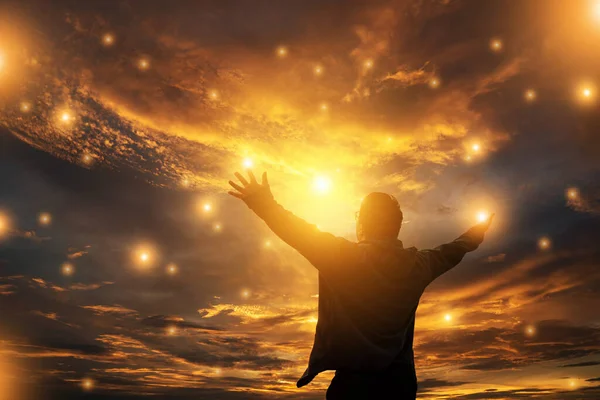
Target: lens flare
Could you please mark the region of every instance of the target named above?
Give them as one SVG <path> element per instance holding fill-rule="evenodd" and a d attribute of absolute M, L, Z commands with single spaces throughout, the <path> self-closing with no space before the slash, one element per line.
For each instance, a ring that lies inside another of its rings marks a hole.
<path fill-rule="evenodd" d="M 167 273 L 171 275 L 175 275 L 178 271 L 178 268 L 176 264 L 172 263 L 171 263 L 167 265 L 166 269 Z"/>
<path fill-rule="evenodd" d="M 533 325 L 529 325 L 525 328 L 525 332 L 527 336 L 534 336 L 536 332 L 536 330 L 534 326 Z"/>
<path fill-rule="evenodd" d="M 89 391 L 93 389 L 95 385 L 95 382 L 90 378 L 85 378 L 81 381 L 81 385 L 82 387 L 85 391 Z"/>
<path fill-rule="evenodd" d="M 150 64 L 149 60 L 145 58 L 141 58 L 140 60 L 139 58 L 137 65 L 139 70 L 144 71 L 148 70 L 150 66 Z"/>
<path fill-rule="evenodd" d="M 566 190 L 566 197 L 570 200 L 577 200 L 579 197 L 579 193 L 578 189 L 574 187 L 571 187 Z"/>
<path fill-rule="evenodd" d="M 373 68 L 374 64 L 373 60 L 371 59 L 366 59 L 363 64 L 364 68 L 368 70 L 369 69 Z"/>
<path fill-rule="evenodd" d="M 440 83 L 441 83 L 439 78 L 435 77 L 433 78 L 431 78 L 428 83 L 430 88 L 434 89 L 439 87 Z"/>
<path fill-rule="evenodd" d="M 477 213 L 476 218 L 479 223 L 484 222 L 488 220 L 490 216 L 489 212 L 485 211 L 486 210 L 482 210 Z"/>
<path fill-rule="evenodd" d="M 167 328 L 167 334 L 171 336 L 175 335 L 177 332 L 177 327 L 172 325 Z"/>
<path fill-rule="evenodd" d="M 132 254 L 132 259 L 135 265 L 141 268 L 145 268 L 152 267 L 156 261 L 157 257 L 156 251 L 152 245 L 146 244 L 139 244 L 133 249 Z"/>
<path fill-rule="evenodd" d="M 102 44 L 107 47 L 112 45 L 114 42 L 114 35 L 108 33 L 102 36 Z"/>
<path fill-rule="evenodd" d="M 254 165 L 253 160 L 250 158 L 244 158 L 242 164 L 244 168 L 252 168 Z"/>
<path fill-rule="evenodd" d="M 448 322 L 450 322 L 452 319 L 452 315 L 448 313 L 444 315 L 444 320 Z"/>
<path fill-rule="evenodd" d="M 23 113 L 27 113 L 31 111 L 31 105 L 29 102 L 25 102 L 25 101 L 20 103 L 20 111 Z"/>

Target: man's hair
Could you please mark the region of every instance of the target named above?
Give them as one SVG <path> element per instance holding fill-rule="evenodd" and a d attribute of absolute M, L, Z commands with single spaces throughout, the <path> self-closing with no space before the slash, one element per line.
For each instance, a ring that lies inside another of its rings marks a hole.
<path fill-rule="evenodd" d="M 358 221 L 362 226 L 364 236 L 368 238 L 397 238 L 403 219 L 403 215 L 398 202 L 396 198 L 390 194 L 379 192 L 374 192 L 369 194 L 363 199 L 359 213 Z"/>

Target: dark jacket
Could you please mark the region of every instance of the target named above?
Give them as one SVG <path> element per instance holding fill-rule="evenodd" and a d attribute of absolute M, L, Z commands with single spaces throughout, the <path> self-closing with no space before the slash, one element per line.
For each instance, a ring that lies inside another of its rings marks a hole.
<path fill-rule="evenodd" d="M 483 239 L 484 229 L 478 224 L 454 241 L 431 250 L 418 250 L 414 247 L 404 248 L 400 240 L 352 242 L 322 231 L 286 210 L 274 200 L 269 191 L 255 193 L 245 199 L 246 203 L 281 239 L 301 253 L 319 272 L 319 287 L 318 320 L 314 342 L 307 369 L 296 385 L 301 387 L 311 382 L 317 374 L 326 370 L 361 371 L 383 371 L 395 365 L 410 373 L 416 388 L 416 378 L 412 345 L 414 332 L 415 314 L 420 297 L 430 282 L 459 263 L 467 252 L 475 250 Z"/>

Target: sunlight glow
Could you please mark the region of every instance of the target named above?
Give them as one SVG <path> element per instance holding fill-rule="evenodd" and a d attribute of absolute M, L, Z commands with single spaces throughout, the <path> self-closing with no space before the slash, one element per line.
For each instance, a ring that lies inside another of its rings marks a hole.
<path fill-rule="evenodd" d="M 320 65 L 318 65 L 314 67 L 314 74 L 318 76 L 322 75 L 323 71 L 323 67 Z"/>
<path fill-rule="evenodd" d="M 173 263 L 169 263 L 171 264 L 168 264 L 166 269 L 168 274 L 173 275 L 174 275 L 178 272 L 178 268 L 176 264 Z"/>
<path fill-rule="evenodd" d="M 313 187 L 316 192 L 320 194 L 324 194 L 330 191 L 331 187 L 331 181 L 328 177 L 324 176 L 316 176 L 313 182 Z"/>
<path fill-rule="evenodd" d="M 535 327 L 532 325 L 528 325 L 525 330 L 525 332 L 527 336 L 531 336 L 535 335 L 536 331 Z"/>
<path fill-rule="evenodd" d="M 429 87 L 433 89 L 438 88 L 440 84 L 440 82 L 439 78 L 435 77 L 429 80 Z"/>
<path fill-rule="evenodd" d="M 287 56 L 288 55 L 288 51 L 287 47 L 283 46 L 279 46 L 276 50 L 276 53 L 278 57 L 283 58 Z"/>
<path fill-rule="evenodd" d="M 173 325 L 167 328 L 167 334 L 171 336 L 175 335 L 177 332 L 177 327 Z"/>
<path fill-rule="evenodd" d="M 134 249 L 132 255 L 133 260 L 136 265 L 143 268 L 152 266 L 156 260 L 156 251 L 153 247 L 148 244 L 138 244 Z"/>
<path fill-rule="evenodd" d="M 247 157 L 243 160 L 243 164 L 242 162 L 244 168 L 251 168 L 255 165 L 254 164 L 252 159 Z"/>
<path fill-rule="evenodd" d="M 490 216 L 489 212 L 482 210 L 478 212 L 476 216 L 478 222 L 485 222 Z"/>
<path fill-rule="evenodd" d="M 532 102 L 536 100 L 537 94 L 534 89 L 529 89 L 525 91 L 524 96 L 524 97 L 527 102 Z"/>
<path fill-rule="evenodd" d="M 452 315 L 448 313 L 444 315 L 444 320 L 448 322 L 450 322 L 452 319 Z"/>
<path fill-rule="evenodd" d="M 28 102 L 21 102 L 20 107 L 20 111 L 23 113 L 28 113 L 31 109 L 31 104 Z"/>
<path fill-rule="evenodd" d="M 363 65 L 365 69 L 371 69 L 374 65 L 374 64 L 373 60 L 369 59 L 368 59 L 364 61 Z"/>
<path fill-rule="evenodd" d="M 150 62 L 145 58 L 141 58 L 140 60 L 139 58 L 137 65 L 140 70 L 144 71 L 148 70 L 150 66 Z"/>
<path fill-rule="evenodd" d="M 81 381 L 81 385 L 84 390 L 88 391 L 93 389 L 95 384 L 93 380 L 90 378 L 85 378 Z"/>
<path fill-rule="evenodd" d="M 213 226 L 213 230 L 217 232 L 219 232 L 222 230 L 222 226 L 221 223 L 215 223 Z"/>
<path fill-rule="evenodd" d="M 566 190 L 566 197 L 570 200 L 575 200 L 579 198 L 579 192 L 577 188 L 575 187 L 571 187 Z"/>

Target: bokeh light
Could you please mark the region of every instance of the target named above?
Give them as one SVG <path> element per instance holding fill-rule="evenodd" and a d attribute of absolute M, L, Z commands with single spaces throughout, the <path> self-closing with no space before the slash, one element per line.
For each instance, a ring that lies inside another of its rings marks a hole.
<path fill-rule="evenodd" d="M 327 103 L 321 103 L 320 106 L 320 110 L 324 112 L 328 111 L 329 107 Z"/>
<path fill-rule="evenodd" d="M 216 232 L 220 232 L 222 229 L 222 224 L 220 223 L 217 223 L 213 224 L 213 230 Z"/>
<path fill-rule="evenodd" d="M 74 274 L 75 270 L 75 268 L 73 264 L 68 262 L 66 262 L 61 265 L 61 271 L 62 275 L 66 276 L 70 276 Z"/>
<path fill-rule="evenodd" d="M 531 325 L 529 325 L 525 327 L 525 334 L 530 337 L 535 335 L 536 331 L 536 330 L 535 326 Z"/>
<path fill-rule="evenodd" d="M 83 390 L 88 391 L 92 390 L 94 388 L 95 384 L 94 380 L 93 380 L 90 378 L 85 378 L 81 381 L 81 385 L 83 389 Z"/>
<path fill-rule="evenodd" d="M 140 58 L 137 63 L 138 69 L 142 71 L 145 71 L 149 69 L 150 67 L 150 63 L 148 59 L 146 58 Z"/>
<path fill-rule="evenodd" d="M 550 249 L 551 245 L 551 242 L 550 238 L 546 237 L 541 237 L 538 241 L 538 247 L 542 250 L 546 250 Z"/>
<path fill-rule="evenodd" d="M 38 223 L 43 226 L 47 226 L 50 225 L 52 221 L 52 217 L 50 213 L 46 212 L 41 212 L 38 216 Z"/>
<path fill-rule="evenodd" d="M 176 335 L 178 330 L 177 331 L 177 327 L 173 325 L 169 326 L 168 326 L 166 330 L 167 330 L 167 334 L 171 336 Z"/>
<path fill-rule="evenodd" d="M 577 200 L 579 197 L 579 192 L 578 188 L 574 187 L 568 187 L 565 193 L 567 198 L 568 199 L 572 201 Z"/>
<path fill-rule="evenodd" d="M 107 33 L 102 36 L 102 44 L 105 46 L 112 46 L 114 43 L 115 38 L 113 34 Z"/>
<path fill-rule="evenodd" d="M 88 166 L 93 164 L 94 158 L 88 153 L 84 153 L 81 157 L 81 160 L 85 165 L 89 165 Z"/>
<path fill-rule="evenodd" d="M 503 48 L 503 43 L 501 39 L 497 38 L 492 38 L 489 43 L 489 46 L 492 51 L 496 52 L 500 52 Z"/>
<path fill-rule="evenodd" d="M 287 47 L 283 46 L 279 46 L 276 50 L 276 53 L 278 57 L 283 58 L 287 56 L 288 55 L 288 51 Z"/>
<path fill-rule="evenodd" d="M 536 91 L 532 89 L 525 90 L 524 97 L 527 102 L 532 102 L 536 100 L 537 96 L 537 95 Z"/>
<path fill-rule="evenodd" d="M 430 88 L 434 89 L 439 87 L 441 82 L 439 78 L 438 77 L 434 77 L 429 80 L 428 84 Z"/>
<path fill-rule="evenodd" d="M 131 255 L 134 263 L 136 265 L 139 267 L 144 268 L 152 267 L 157 260 L 157 254 L 156 249 L 152 245 L 145 243 L 141 244 L 138 244 L 133 250 Z"/>
<path fill-rule="evenodd" d="M 215 100 L 219 99 L 219 92 L 216 90 L 214 89 L 209 91 L 209 95 L 210 99 Z"/>
<path fill-rule="evenodd" d="M 313 70 L 315 75 L 318 76 L 322 75 L 324 71 L 324 68 L 320 65 L 316 65 Z"/>
<path fill-rule="evenodd" d="M 363 62 L 363 67 L 368 70 L 373 68 L 374 64 L 373 60 L 372 59 L 368 59 Z"/>
<path fill-rule="evenodd" d="M 173 275 L 177 274 L 178 270 L 178 266 L 176 264 L 172 263 L 171 263 L 167 265 L 166 270 L 169 275 Z"/>
<path fill-rule="evenodd" d="M 31 104 L 31 103 L 24 101 L 20 103 L 20 110 L 22 113 L 26 113 L 30 112 L 32 107 Z"/>
<path fill-rule="evenodd" d="M 268 248 L 272 246 L 272 242 L 269 240 L 265 240 L 264 245 L 264 247 Z"/>
<path fill-rule="evenodd" d="M 241 296 L 244 298 L 249 298 L 250 296 L 250 291 L 247 289 L 243 289 L 241 292 Z"/>
<path fill-rule="evenodd" d="M 582 104 L 589 104 L 594 102 L 596 95 L 596 91 L 595 86 L 588 82 L 582 83 L 576 88 L 576 94 L 578 101 Z"/>

